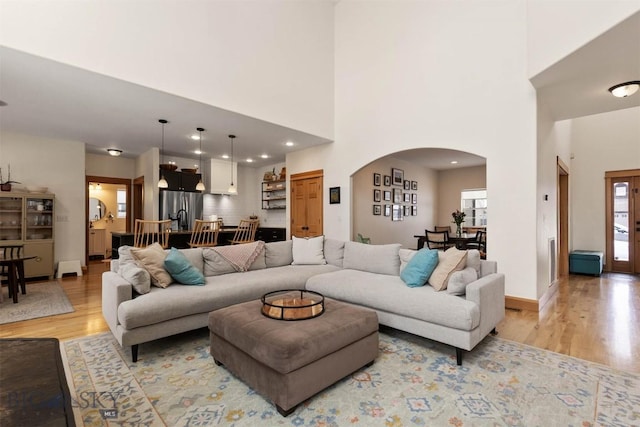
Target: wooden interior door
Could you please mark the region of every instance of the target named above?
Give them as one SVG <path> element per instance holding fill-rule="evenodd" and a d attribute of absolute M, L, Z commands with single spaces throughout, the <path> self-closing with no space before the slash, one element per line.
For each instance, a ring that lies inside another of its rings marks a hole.
<path fill-rule="evenodd" d="M 290 179 L 291 221 L 291 235 L 298 237 L 311 237 L 323 235 L 323 170 L 314 171 L 297 174 L 293 174 Z"/>

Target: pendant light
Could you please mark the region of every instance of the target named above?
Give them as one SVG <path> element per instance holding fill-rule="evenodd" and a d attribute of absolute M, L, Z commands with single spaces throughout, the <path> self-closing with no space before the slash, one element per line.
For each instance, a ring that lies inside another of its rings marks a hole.
<path fill-rule="evenodd" d="M 168 124 L 168 121 L 164 119 L 160 119 L 159 121 L 162 125 L 162 143 L 161 160 L 161 164 L 164 164 L 164 127 L 167 122 Z M 158 187 L 161 188 L 168 188 L 168 183 L 164 177 L 164 175 L 162 171 L 161 173 L 160 179 L 158 182 Z"/>
<path fill-rule="evenodd" d="M 202 180 L 202 133 L 205 129 L 200 127 L 196 129 L 199 133 L 199 165 L 201 173 L 201 176 L 199 181 L 197 185 L 196 186 L 196 190 L 201 191 L 205 191 L 205 186 Z"/>
<path fill-rule="evenodd" d="M 230 169 L 231 181 L 230 185 L 228 189 L 228 193 L 232 194 L 236 194 L 237 193 L 237 189 L 234 185 L 233 178 L 233 140 L 237 137 L 234 135 L 229 135 L 231 148 L 231 165 Z"/>

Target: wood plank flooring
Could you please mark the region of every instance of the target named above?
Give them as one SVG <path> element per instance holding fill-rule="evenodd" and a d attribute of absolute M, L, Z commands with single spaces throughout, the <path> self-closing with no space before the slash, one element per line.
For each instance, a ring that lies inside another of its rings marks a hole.
<path fill-rule="evenodd" d="M 499 337 L 606 365 L 616 369 L 640 373 L 640 276 L 609 273 L 598 277 L 573 275 L 560 280 L 557 291 L 541 312 L 507 310 L 505 319 L 497 328 Z M 0 325 L 0 337 L 56 337 L 62 340 L 90 335 L 109 330 L 101 314 L 101 275 L 107 268 L 103 262 L 93 262 L 89 264 L 88 273 L 81 277 L 70 276 L 59 280 L 75 309 L 72 313 L 8 324 Z M 11 303 L 5 300 L 0 305 Z M 27 286 L 37 286 L 33 283 Z"/>

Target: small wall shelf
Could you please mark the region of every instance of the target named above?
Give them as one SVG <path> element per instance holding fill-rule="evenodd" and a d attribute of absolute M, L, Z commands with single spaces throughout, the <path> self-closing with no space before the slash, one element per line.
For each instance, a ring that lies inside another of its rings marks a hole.
<path fill-rule="evenodd" d="M 287 195 L 286 180 L 278 180 L 274 181 L 262 181 L 262 210 L 286 209 L 286 205 Z"/>

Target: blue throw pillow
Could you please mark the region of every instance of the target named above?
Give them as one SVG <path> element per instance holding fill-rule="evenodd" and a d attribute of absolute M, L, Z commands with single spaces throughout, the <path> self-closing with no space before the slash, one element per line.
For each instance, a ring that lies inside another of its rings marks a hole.
<path fill-rule="evenodd" d="M 164 266 L 168 273 L 177 281 L 182 284 L 189 285 L 205 285 L 205 280 L 204 275 L 195 267 L 191 264 L 184 254 L 175 248 L 172 247 L 164 262 Z"/>
<path fill-rule="evenodd" d="M 411 259 L 400 274 L 401 279 L 410 287 L 419 287 L 425 284 L 438 264 L 438 250 L 420 249 Z"/>

